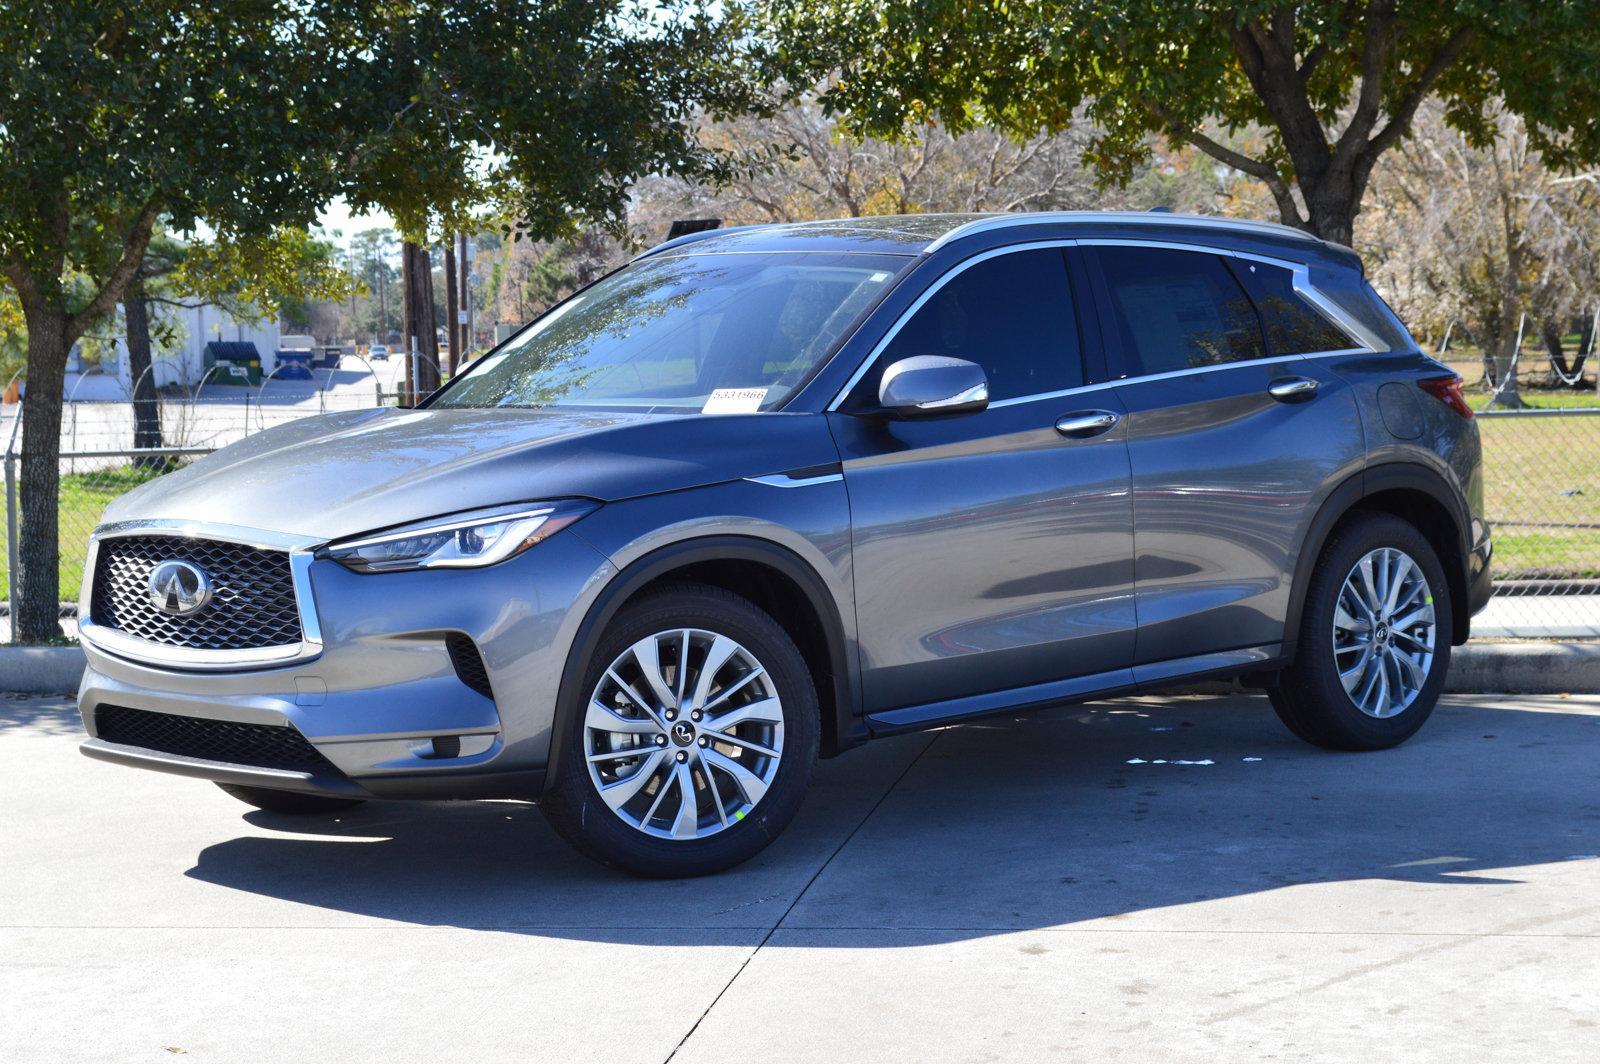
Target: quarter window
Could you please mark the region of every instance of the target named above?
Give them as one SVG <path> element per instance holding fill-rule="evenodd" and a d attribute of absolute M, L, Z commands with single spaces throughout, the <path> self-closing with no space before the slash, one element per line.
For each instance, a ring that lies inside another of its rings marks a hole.
<path fill-rule="evenodd" d="M 1161 373 L 1263 358 L 1265 350 L 1260 322 L 1253 305 L 1220 256 L 1211 253 L 1135 246 L 1106 246 L 1098 249 L 1098 258 L 1107 287 L 1112 313 L 1111 327 L 1119 337 L 1125 376 Z"/>
<path fill-rule="evenodd" d="M 1079 338 L 1063 253 L 1058 247 L 1006 253 L 974 264 L 945 283 L 899 330 L 877 360 L 875 371 L 867 376 L 864 401 L 875 401 L 881 370 L 899 359 L 922 355 L 940 355 L 966 359 L 982 367 L 988 377 L 990 400 L 995 401 L 1067 389 L 1084 384 Z"/>
<path fill-rule="evenodd" d="M 1306 301 L 1293 287 L 1293 273 L 1290 269 L 1245 259 L 1235 259 L 1231 264 L 1236 275 L 1248 292 L 1261 316 L 1269 352 L 1275 356 L 1343 350 L 1359 346 Z"/>

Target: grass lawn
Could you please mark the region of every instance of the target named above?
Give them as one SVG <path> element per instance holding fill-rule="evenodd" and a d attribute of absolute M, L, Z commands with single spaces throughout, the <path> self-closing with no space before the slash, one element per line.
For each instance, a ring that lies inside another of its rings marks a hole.
<path fill-rule="evenodd" d="M 1485 456 L 1485 509 L 1495 528 L 1494 569 L 1497 579 L 1544 577 L 1600 577 L 1600 416 L 1589 417 L 1485 418 L 1478 420 Z"/>
<path fill-rule="evenodd" d="M 140 469 L 129 466 L 117 469 L 63 475 L 61 481 L 59 512 L 61 550 L 59 564 L 61 601 L 77 601 L 79 594 L 88 539 L 110 501 L 159 475 L 163 469 Z M 8 598 L 10 581 L 7 552 L 0 552 L 0 598 Z"/>

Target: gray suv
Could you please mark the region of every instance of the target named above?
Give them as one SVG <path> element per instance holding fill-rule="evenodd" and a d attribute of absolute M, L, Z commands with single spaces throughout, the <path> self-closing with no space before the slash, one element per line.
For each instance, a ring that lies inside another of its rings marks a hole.
<path fill-rule="evenodd" d="M 1455 375 L 1426 356 L 1366 282 L 1357 255 L 1282 226 L 1167 214 L 1068 213 L 859 219 L 702 232 L 661 245 L 563 302 L 414 408 L 339 412 L 266 430 L 114 502 L 91 544 L 79 628 L 89 662 L 79 697 L 90 757 L 211 780 L 246 802 L 279 813 L 323 813 L 373 798 L 536 800 L 562 835 L 596 860 L 642 875 L 694 875 L 728 867 L 760 851 L 796 813 L 818 756 L 833 756 L 872 737 L 1225 675 L 1262 687 L 1292 732 L 1324 748 L 1376 750 L 1406 740 L 1433 711 L 1452 653 L 1491 592 L 1478 434 Z"/>

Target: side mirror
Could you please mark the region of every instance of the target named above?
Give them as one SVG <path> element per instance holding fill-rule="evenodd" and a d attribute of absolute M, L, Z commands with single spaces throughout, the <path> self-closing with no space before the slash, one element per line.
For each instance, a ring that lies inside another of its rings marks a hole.
<path fill-rule="evenodd" d="M 908 418 L 943 416 L 981 411 L 987 407 L 989 398 L 987 377 L 981 367 L 969 361 L 950 357 L 925 355 L 898 360 L 884 370 L 879 389 L 879 402 L 885 412 L 895 417 Z"/>

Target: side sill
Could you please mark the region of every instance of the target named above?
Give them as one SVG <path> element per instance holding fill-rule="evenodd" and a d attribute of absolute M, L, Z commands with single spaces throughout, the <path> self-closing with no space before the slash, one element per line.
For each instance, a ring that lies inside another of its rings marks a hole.
<path fill-rule="evenodd" d="M 931 728 L 1003 712 L 1012 712 L 1151 691 L 1196 679 L 1261 672 L 1282 659 L 1282 645 L 1275 643 L 1165 661 L 1025 687 L 882 711 L 866 716 L 873 737 Z"/>

